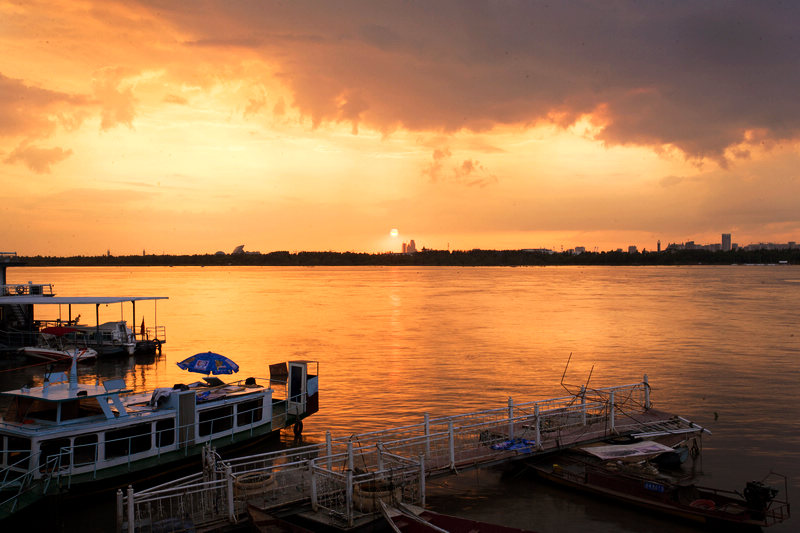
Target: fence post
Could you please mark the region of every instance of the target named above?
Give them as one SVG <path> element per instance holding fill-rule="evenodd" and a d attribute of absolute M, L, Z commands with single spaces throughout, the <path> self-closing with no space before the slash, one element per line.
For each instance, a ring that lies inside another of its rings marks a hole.
<path fill-rule="evenodd" d="M 382 453 L 383 451 L 382 444 L 379 440 L 376 445 L 377 453 L 377 467 L 378 471 L 383 471 L 384 467 L 383 466 L 383 460 Z"/>
<path fill-rule="evenodd" d="M 425 479 L 426 474 L 425 461 L 425 455 L 420 454 L 419 458 L 420 462 L 420 485 L 421 505 L 424 509 L 425 505 L 425 496 L 426 492 Z"/>
<path fill-rule="evenodd" d="M 508 420 L 509 425 L 508 429 L 509 435 L 509 440 L 514 440 L 514 424 L 513 419 L 514 415 L 513 410 L 513 399 L 509 395 L 508 400 L 508 416 L 509 422 Z"/>
<path fill-rule="evenodd" d="M 616 433 L 615 422 L 615 410 L 614 401 L 615 391 L 612 389 L 610 393 L 609 400 L 610 424 L 610 428 L 612 433 Z"/>
<path fill-rule="evenodd" d="M 317 485 L 317 481 L 318 477 L 316 472 L 312 461 L 307 461 L 310 469 L 310 478 L 311 500 L 312 509 L 314 512 L 318 512 L 318 502 Z"/>
<path fill-rule="evenodd" d="M 346 514 L 347 518 L 348 526 L 352 526 L 353 524 L 353 471 L 349 469 L 346 473 Z"/>
<path fill-rule="evenodd" d="M 133 533 L 135 530 L 135 524 L 134 501 L 134 493 L 133 488 L 130 484 L 127 489 L 127 501 L 128 507 L 127 511 L 128 515 L 128 532 Z"/>
<path fill-rule="evenodd" d="M 540 417 L 539 410 L 540 412 L 539 404 L 535 402 L 534 407 L 535 429 L 535 443 L 538 449 L 543 449 L 543 445 L 541 441 L 541 430 Z"/>
<path fill-rule="evenodd" d="M 326 442 L 327 464 L 327 468 L 330 472 L 333 470 L 332 463 L 332 438 L 329 429 L 326 433 Z"/>
<path fill-rule="evenodd" d="M 582 385 L 579 394 L 581 398 L 581 413 L 582 425 L 586 426 L 586 419 L 587 415 L 586 408 L 586 392 L 585 385 Z"/>
<path fill-rule="evenodd" d="M 650 387 L 648 377 L 645 373 L 643 378 L 644 398 L 644 406 L 645 410 L 650 410 Z"/>
<path fill-rule="evenodd" d="M 124 515 L 123 502 L 123 494 L 121 489 L 118 489 L 116 493 L 116 507 L 117 505 L 116 514 L 116 532 L 121 533 L 123 528 L 123 519 Z"/>
<path fill-rule="evenodd" d="M 455 455 L 454 432 L 454 428 L 452 419 L 449 419 L 448 422 L 449 447 L 450 469 L 455 469 Z"/>
<path fill-rule="evenodd" d="M 425 447 L 426 455 L 430 457 L 430 415 L 426 412 L 424 415 L 424 421 L 425 443 Z"/>
<path fill-rule="evenodd" d="M 230 465 L 225 465 L 226 484 L 227 492 L 228 514 L 228 518 L 231 523 L 235 523 L 234 495 L 233 478 Z"/>
<path fill-rule="evenodd" d="M 348 470 L 352 471 L 354 468 L 354 456 L 353 445 L 352 440 L 349 440 L 347 446 L 347 452 Z"/>

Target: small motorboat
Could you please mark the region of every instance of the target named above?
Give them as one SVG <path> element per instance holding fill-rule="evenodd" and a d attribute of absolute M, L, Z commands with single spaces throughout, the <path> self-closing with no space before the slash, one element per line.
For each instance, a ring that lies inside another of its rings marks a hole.
<path fill-rule="evenodd" d="M 19 353 L 31 358 L 51 362 L 56 362 L 71 363 L 73 355 L 76 355 L 77 362 L 93 362 L 97 356 L 97 351 L 86 346 L 82 347 L 78 346 L 71 342 L 74 338 L 75 329 L 69 328 L 59 328 L 58 332 L 54 328 L 50 328 L 51 332 L 43 332 L 39 334 L 38 343 L 34 346 L 25 346 L 19 349 Z"/>
<path fill-rule="evenodd" d="M 391 506 L 380 500 L 382 514 L 390 528 L 397 533 L 525 533 L 535 533 L 529 530 L 505 526 L 449 515 L 442 514 L 416 506 L 398 502 Z"/>

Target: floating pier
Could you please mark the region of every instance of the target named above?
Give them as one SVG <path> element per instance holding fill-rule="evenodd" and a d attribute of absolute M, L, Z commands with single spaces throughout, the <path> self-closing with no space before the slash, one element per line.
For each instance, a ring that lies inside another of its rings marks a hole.
<path fill-rule="evenodd" d="M 432 419 L 425 414 L 422 423 L 334 439 L 328 431 L 325 443 L 222 461 L 211 448 L 205 451 L 203 472 L 138 492 L 131 487 L 117 493 L 117 531 L 152 532 L 169 526 L 211 530 L 246 521 L 248 503 L 276 513 L 295 514 L 345 531 L 374 520 L 380 515 L 380 501 L 399 501 L 425 506 L 425 480 L 459 471 L 503 463 L 616 437 L 639 437 L 674 436 L 676 440 L 694 437 L 707 430 L 683 418 L 651 408 L 647 375 L 640 383 L 600 389 L 583 389 L 577 395 L 517 404 L 510 397 L 503 407 Z"/>

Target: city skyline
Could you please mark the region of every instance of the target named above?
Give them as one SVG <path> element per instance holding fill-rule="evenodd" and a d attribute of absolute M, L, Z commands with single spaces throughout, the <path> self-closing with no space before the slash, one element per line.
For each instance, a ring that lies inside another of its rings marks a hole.
<path fill-rule="evenodd" d="M 432 249 L 584 248 L 588 250 L 655 249 L 656 243 L 713 242 L 723 231 L 735 234 L 739 243 L 794 241 L 799 233 L 800 106 L 795 95 L 800 75 L 800 42 L 795 37 L 800 4 L 772 4 L 770 10 L 746 1 L 653 5 L 622 1 L 611 5 L 459 2 L 230 3 L 213 0 L 201 3 L 130 1 L 0 2 L 2 56 L 0 60 L 0 170 L 3 176 L 5 229 L 0 248 L 26 255 L 101 255 L 110 249 L 116 254 L 191 254 L 231 248 L 230 243 L 246 242 L 255 250 L 399 251 L 408 240 Z"/>

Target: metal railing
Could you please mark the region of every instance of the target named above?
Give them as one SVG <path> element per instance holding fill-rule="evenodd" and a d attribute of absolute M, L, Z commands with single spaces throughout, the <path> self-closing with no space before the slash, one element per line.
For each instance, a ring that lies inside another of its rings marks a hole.
<path fill-rule="evenodd" d="M 0 296 L 20 296 L 27 295 L 50 296 L 54 295 L 52 284 L 39 284 L 28 283 L 24 284 L 4 284 L 0 285 Z"/>
<path fill-rule="evenodd" d="M 648 382 L 610 388 L 583 390 L 579 395 L 515 404 L 510 397 L 507 405 L 503 407 L 432 419 L 426 414 L 422 423 L 334 439 L 327 431 L 325 443 L 207 464 L 202 473 L 136 493 L 130 487 L 127 494 L 118 493 L 118 530 L 127 522 L 130 530 L 150 531 L 153 525 L 176 519 L 190 520 L 194 527 L 203 527 L 216 521 L 237 522 L 244 517 L 248 500 L 268 509 L 300 504 L 309 505 L 335 524 L 348 526 L 379 511 L 375 499 L 424 503 L 426 476 L 516 459 L 647 427 L 647 423 L 628 417 L 630 413 L 642 413 L 650 407 Z M 214 505 L 203 503 L 203 510 L 189 516 L 169 514 L 194 507 L 204 490 Z M 254 481 L 247 491 L 234 489 L 248 479 Z"/>

